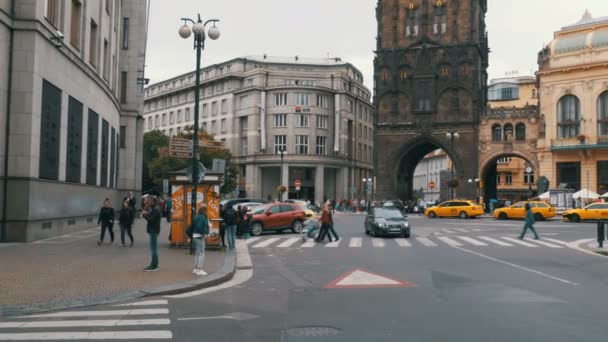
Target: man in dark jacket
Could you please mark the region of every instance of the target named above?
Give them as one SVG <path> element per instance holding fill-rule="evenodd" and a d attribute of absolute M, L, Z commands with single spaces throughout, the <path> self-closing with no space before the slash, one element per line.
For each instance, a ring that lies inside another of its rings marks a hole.
<path fill-rule="evenodd" d="M 224 210 L 224 214 L 222 218 L 226 225 L 226 229 L 228 241 L 228 249 L 235 249 L 235 242 L 237 223 L 237 216 L 238 214 L 232 206 L 226 206 Z"/>
<path fill-rule="evenodd" d="M 149 235 L 149 242 L 151 254 L 151 264 L 143 271 L 150 272 L 158 271 L 158 236 L 160 232 L 161 224 L 161 215 L 160 211 L 158 207 L 158 201 L 155 197 L 149 198 L 149 208 L 147 212 L 144 212 L 142 216 L 147 220 L 147 232 Z"/>

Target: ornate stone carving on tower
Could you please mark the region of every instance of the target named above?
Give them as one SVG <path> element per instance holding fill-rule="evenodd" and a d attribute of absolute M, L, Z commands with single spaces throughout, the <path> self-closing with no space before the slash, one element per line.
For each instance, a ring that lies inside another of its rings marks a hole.
<path fill-rule="evenodd" d="M 375 73 L 375 100 L 377 112 L 376 145 L 378 152 L 376 160 L 377 194 L 378 198 L 391 198 L 412 199 L 412 176 L 415 167 L 425 155 L 435 149 L 444 148 L 454 163 L 455 177 L 460 179 L 460 184 L 467 184 L 462 180 L 478 177 L 478 128 L 480 116 L 486 105 L 486 95 L 488 52 L 485 18 L 488 0 L 379 0 L 376 11 L 378 30 L 376 57 L 374 61 Z M 474 189 L 464 186 L 456 191 L 458 197 L 474 197 Z M 458 132 L 460 138 L 453 143 L 445 134 Z"/>

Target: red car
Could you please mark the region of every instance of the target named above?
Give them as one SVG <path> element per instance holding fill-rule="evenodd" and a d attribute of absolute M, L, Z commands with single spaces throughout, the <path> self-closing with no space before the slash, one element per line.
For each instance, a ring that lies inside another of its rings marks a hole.
<path fill-rule="evenodd" d="M 253 208 L 251 212 L 247 215 L 252 215 L 251 233 L 256 236 L 260 235 L 265 231 L 273 230 L 276 231 L 280 231 L 288 229 L 295 233 L 301 233 L 304 227 L 304 222 L 306 218 L 305 212 L 298 205 L 290 203 L 273 203 Z"/>

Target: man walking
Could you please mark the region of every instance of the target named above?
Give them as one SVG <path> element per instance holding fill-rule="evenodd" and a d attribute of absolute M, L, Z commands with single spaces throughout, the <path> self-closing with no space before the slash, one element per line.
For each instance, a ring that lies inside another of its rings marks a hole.
<path fill-rule="evenodd" d="M 522 233 L 519 237 L 519 239 L 523 239 L 525 235 L 527 230 L 529 229 L 533 232 L 535 236 L 534 239 L 538 241 L 539 237 L 537 233 L 534 228 L 534 216 L 531 210 L 530 204 L 526 202 L 525 207 L 525 211 L 526 213 L 525 218 L 525 222 Z"/>
<path fill-rule="evenodd" d="M 224 210 L 224 215 L 222 218 L 226 225 L 226 230 L 228 242 L 228 249 L 235 249 L 235 243 L 237 223 L 237 213 L 232 206 L 226 206 Z"/>
<path fill-rule="evenodd" d="M 151 262 L 149 266 L 143 270 L 149 272 L 154 272 L 158 270 L 158 236 L 160 232 L 161 224 L 161 213 L 158 207 L 158 201 L 156 197 L 149 198 L 149 208 L 147 212 L 143 212 L 143 216 L 147 221 L 147 232 L 149 235 L 149 243 L 151 255 Z"/>

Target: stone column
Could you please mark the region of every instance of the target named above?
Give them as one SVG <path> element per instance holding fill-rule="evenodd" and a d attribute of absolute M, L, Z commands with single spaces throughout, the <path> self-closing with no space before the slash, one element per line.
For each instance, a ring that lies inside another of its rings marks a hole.
<path fill-rule="evenodd" d="M 323 203 L 324 191 L 324 173 L 325 167 L 322 165 L 317 165 L 315 172 L 315 202 L 319 203 Z"/>
<path fill-rule="evenodd" d="M 290 184 L 289 183 L 289 164 L 284 162 L 283 164 L 281 185 L 285 186 L 288 190 Z M 281 196 L 280 200 L 283 201 L 287 199 L 288 193 L 287 191 Z"/>

